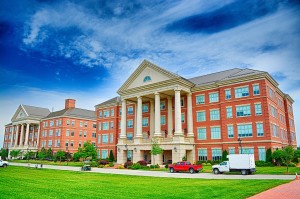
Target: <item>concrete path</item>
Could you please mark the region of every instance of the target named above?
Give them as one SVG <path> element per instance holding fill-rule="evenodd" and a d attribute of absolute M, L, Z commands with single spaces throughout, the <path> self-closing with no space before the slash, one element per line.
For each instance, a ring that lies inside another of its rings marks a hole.
<path fill-rule="evenodd" d="M 92 171 L 88 171 L 91 172 L 97 173 L 114 174 L 129 175 L 140 176 L 161 177 L 176 178 L 188 178 L 211 179 L 249 179 L 247 180 L 254 179 L 270 179 L 275 180 L 273 179 L 280 180 L 292 180 L 296 177 L 293 175 L 266 175 L 260 174 L 248 175 L 242 176 L 244 175 L 227 175 L 221 174 L 217 175 L 210 173 L 199 173 L 195 174 L 185 173 L 172 173 L 161 171 L 156 171 L 134 170 L 121 169 L 99 168 L 92 168 Z M 63 170 L 76 171 L 80 171 L 81 167 L 67 166 L 45 165 L 43 165 L 43 168 L 50 169 Z M 17 166 L 22 166 L 26 167 L 29 165 L 26 163 L 16 163 L 10 162 L 10 165 Z M 35 164 L 30 164 L 30 167 L 35 167 Z"/>
<path fill-rule="evenodd" d="M 286 184 L 281 185 L 263 192 L 259 194 L 253 196 L 247 199 L 299 199 L 300 197 L 300 180 L 295 180 L 291 182 Z"/>

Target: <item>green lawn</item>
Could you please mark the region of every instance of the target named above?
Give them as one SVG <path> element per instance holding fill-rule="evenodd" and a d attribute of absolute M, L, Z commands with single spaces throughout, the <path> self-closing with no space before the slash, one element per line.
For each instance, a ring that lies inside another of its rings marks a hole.
<path fill-rule="evenodd" d="M 285 174 L 295 175 L 296 171 L 299 175 L 300 171 L 300 168 L 298 167 L 289 167 L 289 173 L 286 173 L 286 167 L 284 166 L 278 166 L 274 167 L 256 167 L 256 173 L 254 174 L 274 174 L 278 175 Z M 203 172 L 210 173 L 208 172 L 212 172 L 212 166 L 203 165 Z"/>
<path fill-rule="evenodd" d="M 6 168 L 0 168 L 0 174 L 1 178 L 0 182 L 1 198 L 92 198 L 116 198 L 120 199 L 125 198 L 195 198 L 246 198 L 275 186 L 289 182 L 282 180 L 217 180 L 195 179 L 182 179 L 164 178 L 146 177 L 106 174 L 78 172 L 28 168 L 24 167 L 18 167 L 10 166 Z"/>
<path fill-rule="evenodd" d="M 40 161 L 42 160 L 28 160 L 30 161 L 24 160 L 14 160 L 9 162 L 22 163 L 29 163 L 27 162 L 34 164 L 41 164 L 41 163 L 45 165 L 52 165 L 65 166 L 69 165 L 67 166 L 76 166 L 80 167 L 84 165 L 83 164 L 82 162 L 62 162 L 56 161 L 58 162 L 44 160 Z"/>

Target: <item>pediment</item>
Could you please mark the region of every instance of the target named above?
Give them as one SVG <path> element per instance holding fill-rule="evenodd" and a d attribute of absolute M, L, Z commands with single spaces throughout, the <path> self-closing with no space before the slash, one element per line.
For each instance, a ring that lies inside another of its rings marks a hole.
<path fill-rule="evenodd" d="M 20 105 L 16 111 L 13 117 L 12 116 L 12 121 L 17 120 L 19 120 L 23 118 L 28 117 L 28 113 L 27 115 L 26 111 L 22 105 Z"/>
<path fill-rule="evenodd" d="M 131 89 L 147 85 L 165 81 L 172 79 L 180 78 L 181 77 L 177 75 L 153 64 L 146 60 L 144 60 L 139 66 L 127 80 L 120 88 L 118 91 L 118 93 L 128 89 Z"/>

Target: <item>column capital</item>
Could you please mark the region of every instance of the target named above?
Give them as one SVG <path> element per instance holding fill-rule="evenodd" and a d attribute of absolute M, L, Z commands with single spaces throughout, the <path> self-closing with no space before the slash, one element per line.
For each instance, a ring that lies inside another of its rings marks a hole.
<path fill-rule="evenodd" d="M 193 94 L 190 92 L 185 95 L 190 96 Z"/>
<path fill-rule="evenodd" d="M 171 96 L 167 96 L 168 101 L 169 100 L 172 100 L 173 97 Z"/>
<path fill-rule="evenodd" d="M 174 88 L 175 93 L 177 91 L 178 92 L 179 90 L 179 92 L 183 89 L 178 88 Z"/>
<path fill-rule="evenodd" d="M 160 93 L 159 92 L 155 92 L 154 95 L 160 95 Z"/>

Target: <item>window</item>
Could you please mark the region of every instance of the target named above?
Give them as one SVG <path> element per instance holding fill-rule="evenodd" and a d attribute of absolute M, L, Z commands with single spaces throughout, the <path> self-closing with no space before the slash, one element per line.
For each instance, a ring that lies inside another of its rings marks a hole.
<path fill-rule="evenodd" d="M 271 115 L 275 118 L 276 118 L 277 112 L 275 108 L 274 106 L 273 108 L 273 106 L 269 104 L 269 110 Z"/>
<path fill-rule="evenodd" d="M 60 140 L 57 140 L 57 147 L 60 147 Z"/>
<path fill-rule="evenodd" d="M 269 90 L 269 95 L 271 98 L 275 97 L 274 91 L 269 87 L 268 86 Z"/>
<path fill-rule="evenodd" d="M 258 148 L 259 160 L 262 161 L 266 161 L 266 153 L 265 148 Z"/>
<path fill-rule="evenodd" d="M 279 137 L 279 131 L 277 130 L 279 130 L 277 125 L 271 124 L 270 125 L 272 133 L 273 132 L 272 136 L 275 137 Z"/>
<path fill-rule="evenodd" d="M 92 132 L 92 138 L 96 138 L 96 133 L 94 132 Z"/>
<path fill-rule="evenodd" d="M 164 110 L 165 108 L 165 101 L 161 101 L 160 104 L 160 110 Z"/>
<path fill-rule="evenodd" d="M 212 149 L 212 160 L 215 161 L 220 161 L 222 158 L 222 150 L 220 149 Z"/>
<path fill-rule="evenodd" d="M 70 143 L 70 147 L 73 147 L 74 146 L 74 142 L 72 140 Z"/>
<path fill-rule="evenodd" d="M 197 115 L 197 122 L 204 121 L 206 121 L 206 112 L 205 111 L 201 111 L 196 113 Z"/>
<path fill-rule="evenodd" d="M 93 123 L 93 128 L 96 128 L 97 127 L 96 123 Z"/>
<path fill-rule="evenodd" d="M 206 128 L 204 127 L 202 128 L 198 128 L 197 130 L 198 136 L 198 140 L 206 140 Z"/>
<path fill-rule="evenodd" d="M 101 135 L 99 133 L 98 138 L 98 140 L 97 141 L 99 145 L 101 142 Z"/>
<path fill-rule="evenodd" d="M 226 114 L 227 118 L 232 118 L 233 116 L 232 111 L 232 107 L 226 107 Z"/>
<path fill-rule="evenodd" d="M 99 111 L 99 118 L 102 118 L 102 111 Z"/>
<path fill-rule="evenodd" d="M 142 121 L 142 125 L 143 127 L 147 127 L 148 125 L 148 118 L 143 118 Z"/>
<path fill-rule="evenodd" d="M 132 106 L 127 108 L 127 113 L 129 114 L 133 114 L 133 107 Z"/>
<path fill-rule="evenodd" d="M 220 139 L 221 137 L 220 127 L 211 127 L 211 139 Z"/>
<path fill-rule="evenodd" d="M 185 121 L 185 116 L 182 112 L 181 117 L 181 122 L 184 123 Z"/>
<path fill-rule="evenodd" d="M 61 131 L 62 130 L 58 129 L 56 131 L 56 136 L 60 136 L 61 134 L 60 135 Z"/>
<path fill-rule="evenodd" d="M 259 95 L 260 94 L 260 90 L 259 85 L 253 85 L 253 95 Z"/>
<path fill-rule="evenodd" d="M 198 149 L 198 160 L 201 161 L 207 161 L 207 149 Z"/>
<path fill-rule="evenodd" d="M 80 121 L 80 127 L 83 127 L 83 123 L 84 122 Z"/>
<path fill-rule="evenodd" d="M 70 146 L 68 145 L 68 141 L 66 141 L 65 144 L 66 147 Z"/>
<path fill-rule="evenodd" d="M 66 123 L 68 125 L 70 125 L 70 120 L 67 120 Z"/>
<path fill-rule="evenodd" d="M 290 118 L 289 119 L 289 123 L 291 127 L 294 127 L 294 120 Z"/>
<path fill-rule="evenodd" d="M 66 136 L 69 136 L 69 130 L 66 130 Z"/>
<path fill-rule="evenodd" d="M 220 120 L 220 111 L 218 110 L 210 110 L 210 120 Z"/>
<path fill-rule="evenodd" d="M 111 116 L 114 116 L 114 109 L 111 109 Z"/>
<path fill-rule="evenodd" d="M 53 136 L 53 130 L 49 130 L 49 137 Z"/>
<path fill-rule="evenodd" d="M 127 128 L 133 128 L 133 120 L 127 120 Z"/>
<path fill-rule="evenodd" d="M 231 99 L 231 91 L 232 90 L 228 89 L 226 90 L 225 91 L 225 98 L 226 100 Z"/>
<path fill-rule="evenodd" d="M 259 137 L 265 136 L 264 135 L 263 123 L 256 123 L 257 135 Z"/>
<path fill-rule="evenodd" d="M 144 112 L 148 112 L 149 111 L 149 107 L 148 104 L 143 104 L 142 106 L 142 110 L 143 114 Z"/>
<path fill-rule="evenodd" d="M 103 128 L 101 129 L 105 130 L 109 130 L 109 123 L 107 122 L 103 122 Z"/>
<path fill-rule="evenodd" d="M 240 147 L 239 152 L 241 154 L 254 154 L 254 149 L 252 148 L 244 148 L 243 146 L 242 150 L 242 152 Z"/>
<path fill-rule="evenodd" d="M 241 106 L 236 106 L 236 116 L 239 117 L 250 116 L 251 114 L 251 112 L 250 105 L 245 105 Z"/>
<path fill-rule="evenodd" d="M 107 134 L 103 134 L 102 137 L 102 143 L 104 143 L 104 144 L 108 143 L 108 135 Z"/>
<path fill-rule="evenodd" d="M 108 158 L 108 150 L 102 150 L 102 154 L 101 158 L 104 159 Z"/>
<path fill-rule="evenodd" d="M 255 115 L 262 115 L 262 109 L 261 104 L 255 104 Z"/>
<path fill-rule="evenodd" d="M 210 93 L 209 96 L 209 101 L 210 103 L 214 102 L 218 102 L 219 100 L 219 94 L 217 93 Z"/>
<path fill-rule="evenodd" d="M 84 137 L 87 137 L 87 133 L 88 132 L 84 131 Z"/>
<path fill-rule="evenodd" d="M 71 136 L 74 137 L 74 131 L 71 131 Z"/>
<path fill-rule="evenodd" d="M 122 109 L 120 107 L 119 112 L 120 117 L 122 114 Z"/>
<path fill-rule="evenodd" d="M 79 137 L 82 137 L 82 131 L 79 132 Z"/>
<path fill-rule="evenodd" d="M 161 125 L 165 125 L 166 123 L 166 116 L 161 116 Z"/>
<path fill-rule="evenodd" d="M 110 122 L 110 128 L 113 129 L 114 127 L 114 122 Z"/>
<path fill-rule="evenodd" d="M 103 117 L 105 118 L 109 117 L 110 111 L 108 110 L 104 110 L 103 113 Z"/>
<path fill-rule="evenodd" d="M 110 134 L 110 143 L 113 143 L 113 134 Z"/>
<path fill-rule="evenodd" d="M 238 98 L 245 97 L 249 96 L 249 90 L 248 86 L 246 87 L 235 88 L 235 98 Z"/>
<path fill-rule="evenodd" d="M 56 126 L 58 126 L 59 125 L 59 121 L 57 119 L 56 121 Z"/>
<path fill-rule="evenodd" d="M 184 99 L 183 96 L 180 100 L 181 107 L 184 107 Z"/>
<path fill-rule="evenodd" d="M 50 121 L 50 127 L 54 126 L 54 121 Z"/>
<path fill-rule="evenodd" d="M 205 95 L 200 95 L 196 96 L 196 104 L 204 104 L 205 102 Z"/>
<path fill-rule="evenodd" d="M 127 133 L 127 140 L 132 140 L 133 138 L 133 134 L 131 133 Z"/>
<path fill-rule="evenodd" d="M 151 81 L 151 77 L 149 76 L 145 76 L 144 80 L 143 81 L 144 83 L 149 82 Z"/>
<path fill-rule="evenodd" d="M 88 127 L 88 122 L 84 122 L 84 127 Z"/>
<path fill-rule="evenodd" d="M 234 136 L 234 130 L 233 125 L 228 125 L 227 128 L 228 134 L 228 138 L 233 138 Z"/>
<path fill-rule="evenodd" d="M 238 129 L 238 137 L 252 137 L 252 124 L 239 124 L 241 125 L 237 125 Z"/>
<path fill-rule="evenodd" d="M 60 118 L 59 122 L 59 126 L 63 125 L 62 124 L 62 120 Z"/>
<path fill-rule="evenodd" d="M 48 147 L 52 147 L 52 140 L 49 140 L 48 143 Z"/>
<path fill-rule="evenodd" d="M 235 149 L 233 148 L 229 148 L 229 154 L 235 154 Z"/>
<path fill-rule="evenodd" d="M 98 123 L 98 130 L 101 130 L 102 128 L 102 124 L 100 123 Z"/>

